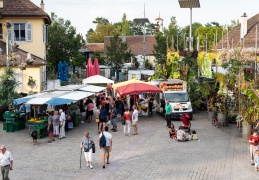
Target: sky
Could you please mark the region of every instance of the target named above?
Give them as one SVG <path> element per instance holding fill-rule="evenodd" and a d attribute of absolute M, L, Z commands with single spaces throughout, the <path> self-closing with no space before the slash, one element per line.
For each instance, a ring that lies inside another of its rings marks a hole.
<path fill-rule="evenodd" d="M 190 24 L 190 9 L 180 8 L 178 0 L 44 0 L 45 10 L 50 16 L 52 11 L 60 18 L 71 21 L 72 26 L 76 27 L 78 33 L 80 33 L 84 36 L 90 28 L 95 29 L 95 24 L 91 23 L 97 17 L 103 17 L 113 23 L 120 22 L 124 13 L 126 14 L 127 20 L 131 20 L 144 17 L 144 3 L 145 5 L 145 17 L 149 19 L 149 21 L 155 23 L 155 19 L 160 16 L 164 21 L 164 27 L 167 28 L 172 16 L 176 17 L 177 24 L 182 28 Z M 200 8 L 194 8 L 192 11 L 192 22 L 198 22 L 204 25 L 209 22 L 218 22 L 220 25 L 231 24 L 231 20 L 239 20 L 244 13 L 250 18 L 259 13 L 259 0 L 200 0 Z M 41 0 L 30 0 L 39 7 Z"/>

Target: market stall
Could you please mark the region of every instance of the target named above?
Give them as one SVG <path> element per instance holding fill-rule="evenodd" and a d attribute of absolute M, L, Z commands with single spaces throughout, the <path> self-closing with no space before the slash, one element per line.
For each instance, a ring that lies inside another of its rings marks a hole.
<path fill-rule="evenodd" d="M 8 132 L 13 132 L 18 130 L 23 129 L 25 128 L 26 114 L 24 113 L 20 113 L 20 111 L 6 111 L 3 115 L 3 116 L 6 121 L 7 122 L 4 122 L 3 126 L 3 130 L 6 130 Z"/>

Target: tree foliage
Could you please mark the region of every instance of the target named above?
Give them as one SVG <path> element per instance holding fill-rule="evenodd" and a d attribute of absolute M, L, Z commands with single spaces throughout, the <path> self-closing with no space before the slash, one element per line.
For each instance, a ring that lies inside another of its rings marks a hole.
<path fill-rule="evenodd" d="M 69 20 L 65 20 L 62 18 L 58 18 L 53 12 L 51 15 L 52 23 L 48 28 L 48 35 L 47 54 L 47 58 L 48 62 L 47 63 L 48 69 L 55 72 L 57 71 L 58 63 L 60 61 L 65 61 L 69 64 L 71 63 L 70 60 L 72 60 L 72 63 L 78 65 L 82 65 L 85 60 L 78 50 L 81 48 L 84 43 L 82 36 L 76 33 L 76 28 L 72 26 L 70 21 Z"/>
<path fill-rule="evenodd" d="M 120 39 L 118 35 L 116 35 L 110 38 L 110 45 L 108 45 L 106 46 L 107 52 L 107 57 L 105 63 L 106 65 L 111 67 L 116 73 L 116 79 L 118 80 L 119 78 L 118 73 L 119 75 L 119 71 L 123 66 L 126 60 L 132 56 L 130 49 L 129 51 L 127 43 L 123 42 L 121 38 Z"/>
<path fill-rule="evenodd" d="M 13 100 L 20 97 L 18 93 L 16 91 L 17 86 L 18 88 L 19 82 L 15 81 L 15 77 L 14 72 L 11 68 L 6 68 L 2 74 L 0 76 L 0 106 L 7 105 Z"/>

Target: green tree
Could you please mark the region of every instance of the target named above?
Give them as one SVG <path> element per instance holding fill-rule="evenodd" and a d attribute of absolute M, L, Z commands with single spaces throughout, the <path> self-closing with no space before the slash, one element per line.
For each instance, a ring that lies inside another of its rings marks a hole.
<path fill-rule="evenodd" d="M 158 32 L 157 33 L 155 37 L 156 41 L 156 44 L 154 45 L 154 49 L 153 53 L 156 59 L 156 63 L 162 65 L 166 63 L 166 56 L 167 52 L 166 37 L 162 34 L 164 33 Z"/>
<path fill-rule="evenodd" d="M 119 80 L 119 71 L 123 66 L 126 60 L 132 56 L 130 49 L 129 51 L 127 43 L 123 42 L 121 38 L 120 39 L 118 35 L 114 35 L 114 36 L 110 38 L 110 45 L 108 45 L 106 46 L 107 52 L 107 57 L 105 63 L 106 65 L 112 67 L 110 68 L 116 72 L 116 79 Z"/>
<path fill-rule="evenodd" d="M 104 37 L 107 36 L 113 36 L 116 31 L 116 25 L 114 25 L 109 23 L 107 24 L 97 24 L 96 29 L 95 31 L 91 31 L 87 36 L 89 44 L 90 43 L 103 43 L 104 41 Z"/>
<path fill-rule="evenodd" d="M 108 20 L 109 19 L 107 19 L 103 17 L 99 17 L 95 18 L 95 20 L 91 22 L 95 24 L 105 25 L 110 24 Z"/>
<path fill-rule="evenodd" d="M 57 72 L 58 62 L 61 61 L 66 61 L 69 65 L 71 58 L 73 63 L 78 65 L 83 63 L 85 61 L 84 60 L 83 56 L 80 56 L 80 52 L 78 51 L 82 46 L 85 42 L 82 40 L 82 36 L 76 33 L 76 28 L 72 26 L 70 21 L 68 20 L 64 20 L 63 18 L 59 18 L 53 13 L 51 13 L 52 24 L 48 27 L 48 35 L 47 56 L 47 60 L 48 60 L 47 64 L 49 71 L 52 71 Z"/>
<path fill-rule="evenodd" d="M 218 41 L 221 39 L 222 35 L 222 27 L 220 26 L 201 26 L 197 28 L 194 34 L 194 37 L 199 37 L 199 43 L 201 50 L 206 50 L 206 35 L 207 37 L 207 50 L 209 51 L 213 49 L 216 43 L 216 39 Z"/>
<path fill-rule="evenodd" d="M 18 93 L 16 92 L 15 88 L 17 88 L 19 84 L 19 82 L 16 82 L 15 79 L 14 71 L 10 68 L 8 69 L 6 68 L 2 74 L 0 76 L 0 106 L 7 105 L 13 100 L 20 97 Z"/>

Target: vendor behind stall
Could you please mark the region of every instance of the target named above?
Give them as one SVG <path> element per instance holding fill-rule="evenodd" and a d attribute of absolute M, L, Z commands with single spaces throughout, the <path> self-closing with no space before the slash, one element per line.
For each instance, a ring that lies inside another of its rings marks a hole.
<path fill-rule="evenodd" d="M 24 102 L 20 107 L 19 109 L 20 113 L 26 113 L 26 107 Z"/>

